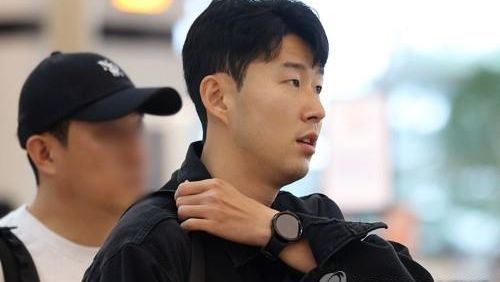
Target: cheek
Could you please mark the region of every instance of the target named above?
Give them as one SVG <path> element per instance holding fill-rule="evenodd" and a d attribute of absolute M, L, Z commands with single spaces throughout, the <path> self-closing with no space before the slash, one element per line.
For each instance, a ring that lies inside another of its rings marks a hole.
<path fill-rule="evenodd" d="M 289 144 L 294 140 L 296 119 L 292 111 L 292 107 L 288 107 L 286 101 L 278 96 L 272 99 L 262 99 L 258 97 L 244 101 L 239 108 L 234 118 L 236 122 L 234 124 L 232 130 L 235 134 L 235 140 L 241 145 L 257 154 L 270 155 L 265 158 L 275 157 L 281 158 L 283 154 L 280 152 L 288 149 Z M 276 95 L 276 93 L 262 93 L 261 96 L 270 95 Z M 272 151 L 272 154 L 267 153 Z M 266 156 L 260 156 L 261 158 Z"/>
<path fill-rule="evenodd" d="M 68 160 L 68 168 L 71 169 L 73 174 L 78 174 L 82 180 L 86 182 L 99 181 L 103 181 L 114 174 L 117 167 L 121 165 L 116 154 L 115 155 L 112 149 L 100 144 L 95 144 L 95 142 L 88 141 L 76 144 L 71 148 Z"/>
<path fill-rule="evenodd" d="M 81 185 L 85 185 L 87 189 L 92 189 L 93 186 L 96 186 L 99 181 L 102 181 L 103 177 L 106 173 L 109 173 L 107 169 L 107 161 L 103 155 L 87 148 L 81 148 L 81 149 L 69 155 L 67 162 L 66 173 L 74 179 L 78 179 L 78 181 Z"/>

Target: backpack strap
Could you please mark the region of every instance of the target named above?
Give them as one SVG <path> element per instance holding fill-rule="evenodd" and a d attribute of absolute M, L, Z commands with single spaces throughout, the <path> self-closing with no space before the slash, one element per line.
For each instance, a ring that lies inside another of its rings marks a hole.
<path fill-rule="evenodd" d="M 11 231 L 12 227 L 0 227 L 0 258 L 4 275 L 5 282 L 40 282 L 36 267 L 30 254 L 23 243 Z"/>
<path fill-rule="evenodd" d="M 193 232 L 190 237 L 191 237 L 191 260 L 189 278 L 189 282 L 205 282 L 205 261 L 204 248 L 202 242 L 202 233 L 198 232 Z"/>
<path fill-rule="evenodd" d="M 191 239 L 191 260 L 188 278 L 188 282 L 205 282 L 205 260 L 204 247 L 202 242 L 203 232 L 190 232 L 189 235 Z M 163 187 L 177 187 L 182 181 L 182 170 L 178 170 L 172 177 L 172 179 Z M 174 196 L 175 190 L 162 188 L 153 194 L 171 194 L 169 195 L 173 200 Z M 171 211 L 172 218 L 178 219 L 177 211 Z"/>
<path fill-rule="evenodd" d="M 203 232 L 190 232 L 189 235 L 191 239 L 191 260 L 189 272 L 188 276 L 189 282 L 205 282 L 205 260 L 204 247 L 202 242 Z M 174 190 L 161 189 L 153 193 L 156 194 L 164 194 L 168 195 L 173 198 Z M 171 212 L 170 216 L 173 218 L 178 219 L 177 211 L 169 211 Z M 166 184 L 167 187 L 170 184 Z"/>
<path fill-rule="evenodd" d="M 4 279 L 5 282 L 15 282 L 19 281 L 19 277 L 18 268 L 15 258 L 12 252 L 3 235 L 3 229 L 0 234 L 0 259 L 3 271 Z"/>

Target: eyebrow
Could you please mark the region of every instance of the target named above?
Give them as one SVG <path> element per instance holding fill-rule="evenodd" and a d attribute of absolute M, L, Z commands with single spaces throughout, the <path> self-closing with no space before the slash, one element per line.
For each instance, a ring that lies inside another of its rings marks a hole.
<path fill-rule="evenodd" d="M 309 68 L 305 65 L 301 63 L 291 62 L 284 62 L 282 66 L 286 68 L 291 68 L 300 71 L 305 71 Z M 321 74 L 322 76 L 324 73 L 324 69 L 323 67 L 319 67 L 317 73 Z"/>

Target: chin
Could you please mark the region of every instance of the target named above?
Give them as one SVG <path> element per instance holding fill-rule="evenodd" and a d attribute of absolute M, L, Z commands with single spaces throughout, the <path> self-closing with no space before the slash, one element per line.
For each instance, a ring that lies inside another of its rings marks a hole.
<path fill-rule="evenodd" d="M 308 164 L 304 164 L 302 165 L 298 165 L 294 167 L 289 167 L 285 173 L 284 174 L 284 182 L 283 186 L 290 184 L 303 178 L 307 175 L 309 168 Z"/>

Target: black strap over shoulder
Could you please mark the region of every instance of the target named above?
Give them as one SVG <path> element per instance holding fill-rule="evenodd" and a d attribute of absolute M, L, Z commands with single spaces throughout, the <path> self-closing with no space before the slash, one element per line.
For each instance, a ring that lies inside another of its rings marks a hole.
<path fill-rule="evenodd" d="M 205 282 L 205 259 L 204 250 L 202 242 L 202 233 L 196 232 L 191 234 L 191 261 L 189 277 L 189 282 Z"/>
<path fill-rule="evenodd" d="M 33 259 L 23 243 L 11 231 L 12 227 L 0 227 L 0 258 L 4 275 L 5 282 L 39 282 L 39 278 Z"/>
<path fill-rule="evenodd" d="M 205 282 L 205 259 L 203 243 L 202 241 L 203 233 L 199 232 L 190 232 L 191 244 L 191 261 L 189 273 L 189 282 Z M 183 182 L 182 170 L 177 170 L 173 175 L 170 181 L 161 189 L 154 193 L 170 193 L 172 198 L 174 197 L 175 190 L 166 187 L 174 188 L 173 187 L 177 188 L 179 184 Z M 177 219 L 178 217 L 176 213 L 171 215 Z"/>
<path fill-rule="evenodd" d="M 4 282 L 19 281 L 18 276 L 18 269 L 16 261 L 11 249 L 4 238 L 3 230 L 1 230 L 0 241 L 0 259 L 3 271 L 4 278 Z"/>
<path fill-rule="evenodd" d="M 199 232 L 190 232 L 191 244 L 191 261 L 189 273 L 189 282 L 205 282 L 205 260 L 204 249 L 203 245 L 202 240 L 203 233 Z M 157 194 L 171 194 L 172 198 L 175 191 L 171 190 L 165 190 L 159 190 L 154 193 Z M 174 218 L 178 218 L 176 213 L 172 212 L 171 216 Z"/>

